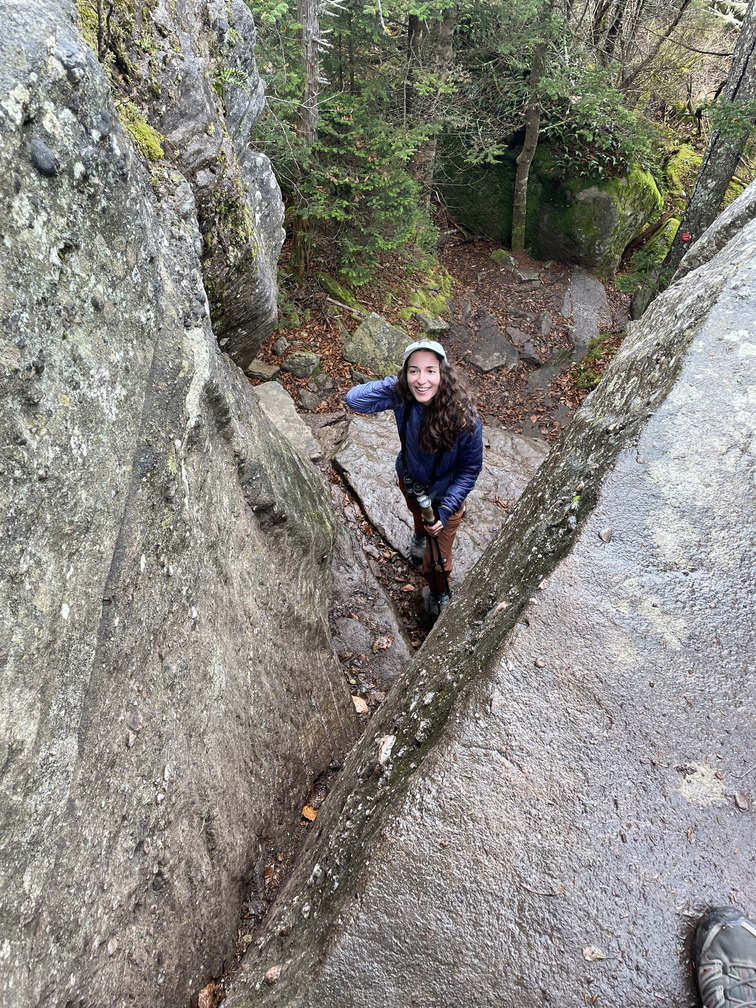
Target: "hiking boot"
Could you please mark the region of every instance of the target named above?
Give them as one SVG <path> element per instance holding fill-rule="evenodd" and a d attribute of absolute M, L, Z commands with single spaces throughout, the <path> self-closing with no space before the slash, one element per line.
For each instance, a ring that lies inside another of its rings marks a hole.
<path fill-rule="evenodd" d="M 445 608 L 449 603 L 451 599 L 451 592 L 445 591 L 438 596 L 434 596 L 432 592 L 428 601 L 428 611 L 433 615 L 440 616 L 443 612 Z"/>
<path fill-rule="evenodd" d="M 695 960 L 698 982 L 703 1008 L 742 1008 L 746 1006 L 756 1005 L 756 923 L 747 917 L 735 906 L 711 909 L 698 923 L 695 939 Z"/>
<path fill-rule="evenodd" d="M 414 533 L 411 540 L 409 553 L 411 562 L 418 567 L 421 564 L 425 554 L 427 545 L 427 538 Z"/>

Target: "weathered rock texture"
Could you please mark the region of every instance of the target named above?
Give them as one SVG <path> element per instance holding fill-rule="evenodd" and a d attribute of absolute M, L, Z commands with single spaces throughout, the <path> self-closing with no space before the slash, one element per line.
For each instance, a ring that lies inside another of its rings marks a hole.
<path fill-rule="evenodd" d="M 688 275 L 655 302 L 525 492 L 494 546 L 483 556 L 353 754 L 321 813 L 311 843 L 262 934 L 262 950 L 249 953 L 248 969 L 227 1003 L 354 1008 L 609 1004 L 637 1008 L 658 1002 L 692 1006 L 691 923 L 705 907 L 736 901 L 756 912 L 752 795 L 756 717 L 753 541 L 756 534 L 756 223 L 751 222 L 708 263 Z M 284 967 L 277 983 L 268 987 L 262 977 L 273 964 Z"/>
<path fill-rule="evenodd" d="M 279 850 L 314 780 L 354 738 L 355 715 L 328 637 L 327 602 L 334 525 L 328 490 L 311 466 L 274 433 L 241 371 L 219 352 L 210 327 L 200 265 L 192 191 L 179 174 L 147 172 L 117 120 L 102 67 L 83 43 L 69 3 L 5 4 L 0 61 L 0 432 L 0 610 L 3 677 L 0 698 L 0 950 L 5 1006 L 184 1005 L 233 948 L 241 901 L 249 883 L 259 879 L 270 849 Z"/>
<path fill-rule="evenodd" d="M 267 157 L 249 146 L 250 133 L 264 106 L 264 91 L 254 57 L 255 25 L 248 6 L 240 0 L 115 0 L 109 22 L 109 53 L 120 76 L 120 90 L 129 92 L 163 139 L 166 155 L 190 182 L 195 197 L 202 241 L 203 272 L 215 333 L 220 345 L 243 367 L 248 366 L 275 325 L 277 317 L 276 263 L 283 239 L 283 206 L 280 191 Z M 96 31 L 90 10 L 86 23 Z"/>
<path fill-rule="evenodd" d="M 381 316 L 372 312 L 345 341 L 343 356 L 345 360 L 369 371 L 381 377 L 397 373 L 402 363 L 402 354 L 407 345 L 412 341 L 405 331 L 389 323 Z"/>

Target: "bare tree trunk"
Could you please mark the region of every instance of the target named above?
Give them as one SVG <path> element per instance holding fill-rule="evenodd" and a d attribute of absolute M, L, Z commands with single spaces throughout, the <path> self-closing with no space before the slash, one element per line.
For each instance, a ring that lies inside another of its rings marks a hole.
<path fill-rule="evenodd" d="M 511 248 L 515 250 L 525 249 L 525 228 L 528 182 L 530 169 L 537 146 L 540 127 L 540 103 L 538 97 L 538 83 L 545 69 L 548 42 L 542 41 L 537 44 L 534 51 L 529 80 L 529 96 L 525 114 L 525 137 L 522 149 L 518 157 L 514 191 Z"/>
<path fill-rule="evenodd" d="M 644 59 L 620 78 L 619 86 L 622 91 L 627 90 L 630 86 L 645 70 L 654 60 L 679 24 L 692 0 L 683 0 L 673 20 Z"/>
<path fill-rule="evenodd" d="M 302 51 L 302 60 L 305 78 L 303 94 L 300 109 L 301 133 L 308 147 L 312 146 L 317 138 L 319 83 L 320 72 L 319 63 L 319 26 L 316 0 L 298 0 L 298 18 L 301 25 Z"/>
<path fill-rule="evenodd" d="M 715 219 L 746 144 L 750 130 L 742 129 L 731 136 L 717 129 L 712 131 L 680 226 L 663 263 L 664 270 L 674 271 L 682 259 L 686 248 L 699 237 Z M 756 99 L 756 0 L 750 0 L 745 13 L 733 56 L 733 60 L 723 93 L 726 100 L 733 103 L 746 103 Z M 748 117 L 752 129 L 756 118 L 752 113 Z M 687 242 L 682 239 L 686 234 L 690 236 Z"/>
<path fill-rule="evenodd" d="M 415 110 L 415 100 L 414 83 L 417 70 L 421 62 L 421 50 L 422 40 L 425 29 L 425 23 L 415 14 L 410 14 L 408 18 L 407 31 L 407 60 L 404 87 L 404 125 L 408 125 L 411 120 Z"/>
<path fill-rule="evenodd" d="M 299 131 L 308 149 L 312 147 L 317 139 L 317 128 L 319 112 L 319 25 L 317 11 L 317 0 L 298 0 L 298 17 L 301 27 L 302 62 L 304 70 L 304 87 L 299 109 L 300 125 Z M 309 221 L 300 213 L 298 208 L 291 221 L 291 241 L 290 264 L 292 274 L 296 280 L 301 280 L 309 264 L 310 250 Z"/>
<path fill-rule="evenodd" d="M 427 119 L 430 125 L 434 125 L 441 99 L 440 89 L 451 68 L 453 57 L 453 38 L 458 16 L 458 8 L 450 7 L 446 11 L 439 28 L 436 50 L 436 60 L 435 71 L 439 87 L 427 110 Z M 430 198 L 435 169 L 438 141 L 438 134 L 434 133 L 422 144 L 417 157 L 417 179 L 423 185 L 426 201 Z"/>

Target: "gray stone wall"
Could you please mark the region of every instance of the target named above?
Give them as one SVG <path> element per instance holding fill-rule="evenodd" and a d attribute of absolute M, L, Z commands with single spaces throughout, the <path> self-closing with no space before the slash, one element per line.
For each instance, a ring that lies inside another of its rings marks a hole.
<path fill-rule="evenodd" d="M 2 684 L 0 695 L 0 942 L 5 1005 L 185 1005 L 232 950 L 243 897 L 287 837 L 314 780 L 354 738 L 356 717 L 328 636 L 327 603 L 334 524 L 328 491 L 313 468 L 273 432 L 240 370 L 219 350 L 210 325 L 193 191 L 181 174 L 155 165 L 149 172 L 120 126 L 104 70 L 83 42 L 71 4 L 35 1 L 6 5 L 0 48 L 0 597 Z"/>
<path fill-rule="evenodd" d="M 124 54 L 117 66 L 147 119 L 163 138 L 166 155 L 191 184 L 196 203 L 202 241 L 203 278 L 208 294 L 214 331 L 221 347 L 243 368 L 251 362 L 277 322 L 276 264 L 284 236 L 282 195 L 267 156 L 249 146 L 252 130 L 264 108 L 264 84 L 257 71 L 254 49 L 256 31 L 250 8 L 241 0 L 138 0 L 132 5 L 116 2 L 113 17 L 113 49 Z"/>

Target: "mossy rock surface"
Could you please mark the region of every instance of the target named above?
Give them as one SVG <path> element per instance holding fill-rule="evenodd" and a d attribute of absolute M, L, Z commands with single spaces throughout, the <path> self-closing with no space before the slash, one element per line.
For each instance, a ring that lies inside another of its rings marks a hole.
<path fill-rule="evenodd" d="M 529 179 L 525 234 L 526 245 L 545 258 L 582 265 L 606 274 L 614 271 L 626 246 L 662 206 L 662 198 L 650 173 L 635 167 L 624 177 L 605 179 L 582 177 L 576 180 L 564 180 L 548 146 L 540 144 L 534 159 Z M 448 171 L 441 183 L 444 199 L 465 226 L 505 246 L 510 243 L 517 149 L 512 148 L 497 164 Z"/>
<path fill-rule="evenodd" d="M 648 220 L 662 208 L 663 200 L 650 172 L 635 167 L 625 176 L 608 180 L 585 179 L 549 185 L 541 206 L 535 248 L 543 257 L 584 266 L 605 275 L 615 272 L 626 245 L 638 235 Z"/>
<path fill-rule="evenodd" d="M 359 302 L 352 290 L 328 274 L 320 273 L 317 277 L 318 284 L 327 295 L 336 300 L 350 307 L 366 311 L 368 310 Z"/>
<path fill-rule="evenodd" d="M 678 203 L 681 212 L 683 211 L 694 184 L 703 159 L 702 153 L 696 150 L 692 146 L 685 144 L 672 153 L 667 161 L 664 171 L 667 188 L 667 196 Z M 722 207 L 728 206 L 745 190 L 746 184 L 736 179 L 732 179 L 728 186 Z"/>
<path fill-rule="evenodd" d="M 510 245 L 512 225 L 512 210 L 516 169 L 515 159 L 519 151 L 513 149 L 504 152 L 501 161 L 496 164 L 470 166 L 451 170 L 448 164 L 442 170 L 440 186 L 445 202 L 463 225 L 475 234 L 484 234 L 498 244 L 506 246 Z M 542 187 L 538 178 L 534 175 L 529 182 L 529 195 L 526 219 L 526 244 L 531 244 L 536 232 L 541 191 Z M 448 151 L 449 159 L 454 158 L 455 164 L 459 163 L 459 152 Z"/>
<path fill-rule="evenodd" d="M 376 375 L 386 376 L 397 373 L 401 366 L 402 355 L 405 348 L 411 341 L 406 332 L 400 328 L 392 325 L 385 319 L 376 313 L 371 313 L 345 343 L 343 355 L 345 360 Z"/>
<path fill-rule="evenodd" d="M 675 217 L 671 217 L 666 223 L 664 227 L 643 246 L 643 252 L 654 262 L 662 263 L 665 257 L 680 225 L 680 220 Z"/>

